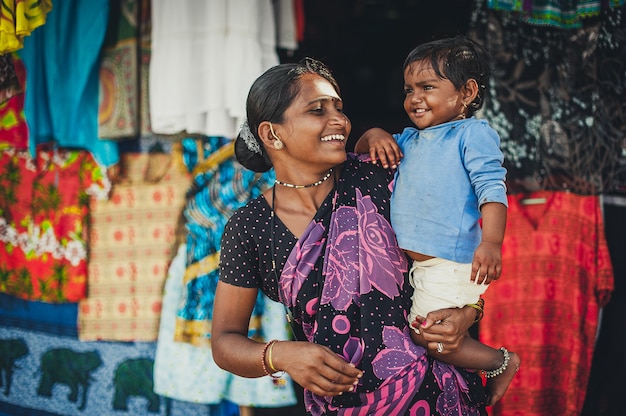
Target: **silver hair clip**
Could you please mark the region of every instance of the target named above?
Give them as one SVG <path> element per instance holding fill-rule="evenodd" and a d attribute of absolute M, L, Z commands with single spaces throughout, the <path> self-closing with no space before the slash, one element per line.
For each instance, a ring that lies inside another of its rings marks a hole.
<path fill-rule="evenodd" d="M 259 143 L 255 137 L 252 133 L 246 118 L 240 126 L 240 135 L 244 141 L 248 149 L 253 152 L 259 155 L 262 155 L 261 147 L 260 147 Z"/>

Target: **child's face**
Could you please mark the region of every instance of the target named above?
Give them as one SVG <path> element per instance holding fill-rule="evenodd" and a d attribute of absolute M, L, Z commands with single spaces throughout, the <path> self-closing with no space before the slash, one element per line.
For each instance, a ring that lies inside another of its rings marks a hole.
<path fill-rule="evenodd" d="M 418 129 L 423 129 L 454 120 L 463 118 L 464 110 L 461 91 L 456 89 L 448 79 L 441 79 L 434 71 L 430 63 L 426 61 L 419 61 L 411 64 L 406 68 L 404 75 L 404 87 L 405 93 L 404 108 L 409 117 Z"/>

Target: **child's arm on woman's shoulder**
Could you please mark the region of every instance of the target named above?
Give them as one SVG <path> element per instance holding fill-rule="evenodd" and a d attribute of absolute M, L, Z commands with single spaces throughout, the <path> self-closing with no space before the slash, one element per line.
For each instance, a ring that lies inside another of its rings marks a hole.
<path fill-rule="evenodd" d="M 355 146 L 355 153 L 369 153 L 373 164 L 379 159 L 381 164 L 385 169 L 391 167 L 395 169 L 402 159 L 403 155 L 398 145 L 392 135 L 386 131 L 379 128 L 371 128 L 364 133 L 358 140 Z"/>

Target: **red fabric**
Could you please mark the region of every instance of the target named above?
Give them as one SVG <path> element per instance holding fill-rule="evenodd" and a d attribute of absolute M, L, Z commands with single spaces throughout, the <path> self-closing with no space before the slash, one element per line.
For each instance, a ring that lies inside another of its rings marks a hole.
<path fill-rule="evenodd" d="M 491 286 L 484 296 L 486 303 L 486 313 L 480 325 L 480 341 L 494 347 L 504 346 L 520 355 L 522 361 L 520 369 L 503 398 L 491 411 L 494 416 L 515 415 L 533 416 L 558 415 L 579 415 L 584 403 L 598 323 L 599 301 L 613 290 L 613 272 L 606 241 L 598 196 L 584 196 L 563 192 L 542 191 L 531 194 L 509 196 L 509 208 L 506 233 L 503 245 L 503 271 L 500 279 Z M 546 198 L 543 204 L 524 205 L 519 201 L 528 198 Z"/>
<path fill-rule="evenodd" d="M 50 151 L 39 147 L 36 158 L 32 159 L 27 150 L 19 152 L 14 149 L 7 149 L 0 153 L 0 291 L 25 299 L 56 303 L 75 302 L 85 297 L 87 286 L 87 249 L 85 241 L 88 223 L 89 201 L 87 194 L 100 194 L 106 191 L 108 183 L 90 153 L 83 151 Z"/>
<path fill-rule="evenodd" d="M 28 130 L 26 121 L 24 117 L 24 95 L 23 91 L 16 92 L 14 91 L 8 99 L 0 104 L 0 149 L 11 148 L 21 149 L 28 149 Z M 24 64 L 18 56 L 14 54 L 13 61 L 16 75 L 20 85 L 24 85 L 26 76 Z"/>
<path fill-rule="evenodd" d="M 296 38 L 298 42 L 302 42 L 304 40 L 305 28 L 305 22 L 304 5 L 303 0 L 294 0 L 294 8 L 296 20 Z"/>

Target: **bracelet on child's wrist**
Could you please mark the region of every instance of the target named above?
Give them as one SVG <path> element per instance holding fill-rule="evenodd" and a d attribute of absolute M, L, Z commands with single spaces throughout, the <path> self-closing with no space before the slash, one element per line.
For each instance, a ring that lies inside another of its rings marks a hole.
<path fill-rule="evenodd" d="M 467 306 L 471 307 L 475 309 L 476 309 L 476 316 L 474 322 L 475 323 L 479 322 L 483 317 L 484 315 L 484 303 L 485 303 L 483 298 L 479 298 L 479 300 L 474 304 L 467 304 Z"/>

